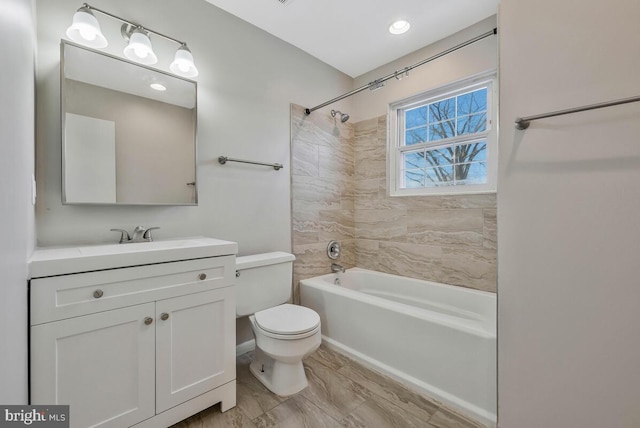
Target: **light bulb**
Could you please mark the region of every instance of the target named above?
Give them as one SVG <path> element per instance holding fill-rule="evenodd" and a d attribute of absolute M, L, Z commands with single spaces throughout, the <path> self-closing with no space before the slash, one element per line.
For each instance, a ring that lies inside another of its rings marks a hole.
<path fill-rule="evenodd" d="M 129 43 L 123 52 L 126 57 L 132 60 L 143 64 L 150 65 L 157 63 L 157 57 L 154 52 L 149 38 L 145 30 L 137 27 L 131 34 L 129 39 Z"/>
<path fill-rule="evenodd" d="M 79 30 L 81 37 L 87 41 L 93 41 L 96 37 L 96 33 L 94 29 L 86 27 L 80 27 Z"/>
<path fill-rule="evenodd" d="M 406 32 L 410 29 L 410 25 L 409 22 L 403 20 L 399 20 L 390 25 L 389 30 L 390 33 L 395 35 L 402 34 Z"/>
<path fill-rule="evenodd" d="M 144 47 L 140 46 L 136 46 L 135 48 L 134 46 L 134 52 L 136 56 L 142 59 L 146 58 L 148 54 L 148 52 Z"/>

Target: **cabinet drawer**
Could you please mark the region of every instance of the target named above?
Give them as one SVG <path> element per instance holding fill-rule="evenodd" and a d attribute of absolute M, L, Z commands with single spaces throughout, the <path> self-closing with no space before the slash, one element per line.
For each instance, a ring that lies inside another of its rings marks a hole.
<path fill-rule="evenodd" d="M 125 268 L 33 279 L 30 284 L 31 300 L 31 325 L 38 324 L 163 299 L 214 289 L 231 285 L 235 282 L 235 256 L 224 256 Z"/>

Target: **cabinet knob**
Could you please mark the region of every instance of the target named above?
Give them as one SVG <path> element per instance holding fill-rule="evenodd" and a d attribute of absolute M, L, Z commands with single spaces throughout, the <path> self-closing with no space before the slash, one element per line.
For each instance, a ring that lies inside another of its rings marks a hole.
<path fill-rule="evenodd" d="M 150 317 L 146 317 L 144 320 L 145 325 L 149 325 L 152 324 L 153 320 L 154 319 Z"/>
<path fill-rule="evenodd" d="M 161 318 L 164 322 L 165 321 L 169 318 L 169 314 L 167 313 L 163 313 L 161 314 Z"/>
<path fill-rule="evenodd" d="M 200 281 L 201 280 L 205 280 L 207 276 L 205 273 L 201 273 L 199 276 Z"/>
<path fill-rule="evenodd" d="M 99 290 L 95 290 L 93 294 L 94 298 L 101 298 L 103 295 L 104 294 L 102 290 L 98 289 Z"/>

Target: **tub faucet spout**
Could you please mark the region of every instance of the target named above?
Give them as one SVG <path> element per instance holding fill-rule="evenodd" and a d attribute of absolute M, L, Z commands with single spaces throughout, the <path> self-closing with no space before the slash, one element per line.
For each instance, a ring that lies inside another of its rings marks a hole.
<path fill-rule="evenodd" d="M 345 272 L 345 268 L 341 265 L 334 263 L 332 263 L 331 268 L 332 273 L 342 272 L 343 273 Z"/>

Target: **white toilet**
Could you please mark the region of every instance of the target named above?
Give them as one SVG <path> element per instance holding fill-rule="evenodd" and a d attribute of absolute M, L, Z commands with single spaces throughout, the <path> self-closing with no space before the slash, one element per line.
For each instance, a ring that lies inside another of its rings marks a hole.
<path fill-rule="evenodd" d="M 255 356 L 250 365 L 250 372 L 270 390 L 281 397 L 299 392 L 308 385 L 301 360 L 320 347 L 321 340 L 320 317 L 316 312 L 308 308 L 284 303 L 290 300 L 294 255 L 282 252 L 273 252 L 239 257 L 236 260 L 237 279 L 236 284 L 237 317 L 249 316 L 256 343 Z"/>

